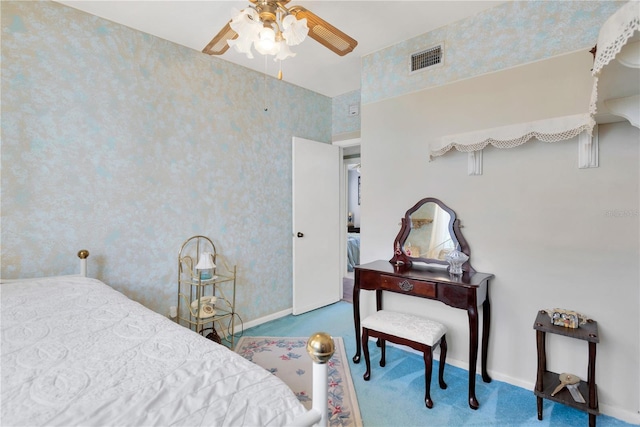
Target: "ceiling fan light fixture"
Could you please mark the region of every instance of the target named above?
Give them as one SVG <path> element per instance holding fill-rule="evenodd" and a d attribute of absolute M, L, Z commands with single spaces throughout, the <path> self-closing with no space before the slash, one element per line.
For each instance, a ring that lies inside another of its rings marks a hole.
<path fill-rule="evenodd" d="M 302 43 L 308 36 L 342 57 L 352 51 L 357 45 L 357 41 L 352 38 L 313 13 L 301 6 L 286 7 L 290 0 L 248 0 L 253 4 L 241 11 L 235 10 L 232 18 L 209 43 L 202 52 L 212 55 L 222 55 L 231 46 L 240 53 L 245 53 L 248 58 L 253 59 L 251 48 L 252 44 L 260 54 L 267 55 L 274 55 L 276 61 L 296 56 L 288 47 Z"/>
<path fill-rule="evenodd" d="M 233 47 L 237 52 L 246 54 L 247 58 L 253 59 L 253 55 L 251 51 L 251 46 L 253 41 L 249 39 L 238 37 L 237 39 L 229 40 L 228 41 L 229 46 Z"/>
<path fill-rule="evenodd" d="M 237 51 L 244 54 L 252 60 L 253 56 L 251 49 L 252 45 L 259 54 L 266 55 L 274 55 L 276 61 L 296 56 L 288 47 L 300 44 L 306 37 L 309 31 L 306 18 L 298 20 L 295 16 L 288 14 L 283 5 L 276 13 L 266 10 L 267 5 L 260 5 L 257 9 L 253 7 L 248 7 L 240 11 L 235 10 L 232 19 L 229 24 L 231 29 L 237 33 L 238 38 L 226 41 Z"/>
<path fill-rule="evenodd" d="M 258 12 L 251 8 L 247 8 L 240 11 L 234 9 L 234 15 L 229 24 L 232 30 L 238 34 L 237 38 L 227 41 L 228 45 L 234 48 L 237 52 L 246 54 L 247 58 L 253 59 L 253 55 L 251 50 L 251 46 L 254 42 L 262 28 L 262 26 L 258 21 L 259 18 L 257 13 Z"/>
<path fill-rule="evenodd" d="M 285 40 L 287 45 L 292 46 L 302 43 L 305 39 L 309 31 L 306 18 L 298 20 L 292 15 L 287 15 L 282 21 L 282 34 Z"/>
<path fill-rule="evenodd" d="M 276 36 L 275 31 L 271 28 L 267 27 L 263 27 L 260 31 L 258 35 L 257 39 L 254 40 L 254 46 L 259 53 L 263 54 L 268 54 L 272 55 L 277 54 L 279 50 L 279 46 L 276 42 Z"/>
<path fill-rule="evenodd" d="M 279 41 L 278 43 L 279 47 L 279 51 L 276 55 L 275 60 L 283 60 L 287 58 L 296 56 L 296 53 L 292 52 L 289 47 L 287 43 L 284 41 Z"/>
<path fill-rule="evenodd" d="M 256 36 L 262 28 L 257 11 L 254 9 L 249 7 L 239 11 L 236 9 L 233 10 L 233 16 L 230 25 L 233 30 L 240 35 L 240 37 L 252 38 Z"/>

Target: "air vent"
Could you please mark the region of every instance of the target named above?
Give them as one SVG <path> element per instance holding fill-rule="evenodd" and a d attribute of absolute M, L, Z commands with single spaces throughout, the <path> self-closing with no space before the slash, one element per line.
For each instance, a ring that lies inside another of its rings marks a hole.
<path fill-rule="evenodd" d="M 438 65 L 442 63 L 443 55 L 443 45 L 441 44 L 416 53 L 411 55 L 411 66 L 410 71 L 413 72 L 421 70 Z"/>

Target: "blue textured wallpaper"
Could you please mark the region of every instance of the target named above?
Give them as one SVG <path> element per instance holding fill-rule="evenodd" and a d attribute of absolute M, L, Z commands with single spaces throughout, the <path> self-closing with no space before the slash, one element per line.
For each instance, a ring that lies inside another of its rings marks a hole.
<path fill-rule="evenodd" d="M 351 132 L 360 131 L 361 125 L 361 114 L 355 115 L 349 115 L 349 107 L 353 105 L 357 105 L 360 112 L 360 102 L 361 94 L 360 90 L 355 90 L 332 98 L 332 135 L 334 136 Z"/>
<path fill-rule="evenodd" d="M 621 7 L 625 2 L 602 1 L 512 1 L 451 24 L 363 57 L 361 90 L 363 104 L 369 103 L 472 77 L 582 49 L 590 50 L 596 43 L 599 30 L 608 17 Z M 444 65 L 409 74 L 410 55 L 444 42 Z"/>
<path fill-rule="evenodd" d="M 198 233 L 211 237 L 221 253 L 238 266 L 237 309 L 245 322 L 291 307 L 292 260 L 291 203 L 291 137 L 296 136 L 327 142 L 331 141 L 331 99 L 235 65 L 52 2 L 2 2 L 2 232 L 2 277 L 9 278 L 75 273 L 79 270 L 75 253 L 82 248 L 90 249 L 89 273 L 163 315 L 177 300 L 177 253 L 183 241 Z"/>

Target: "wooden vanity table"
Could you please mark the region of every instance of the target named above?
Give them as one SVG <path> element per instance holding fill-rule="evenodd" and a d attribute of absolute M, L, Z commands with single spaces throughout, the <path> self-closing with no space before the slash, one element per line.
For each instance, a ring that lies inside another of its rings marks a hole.
<path fill-rule="evenodd" d="M 360 363 L 362 345 L 360 331 L 360 290 L 371 290 L 376 292 L 376 310 L 383 309 L 383 291 L 391 292 L 440 301 L 449 306 L 467 311 L 469 320 L 469 391 L 468 396 L 469 406 L 474 410 L 480 406 L 475 393 L 475 381 L 479 334 L 478 307 L 482 305 L 483 311 L 481 372 L 483 381 L 490 383 L 491 379 L 487 372 L 487 358 L 490 323 L 489 281 L 495 275 L 476 272 L 467 260 L 463 265 L 463 273 L 459 275 L 450 274 L 442 265 L 447 266 L 446 255 L 457 247 L 466 255 L 470 255 L 469 248 L 460 231 L 459 221 L 452 210 L 437 199 L 427 198 L 422 200 L 409 210 L 402 222 L 402 228 L 394 243 L 394 257 L 389 261 L 381 260 L 355 267 L 355 280 L 353 294 L 353 303 L 356 345 L 356 354 L 353 358 L 354 363 Z M 406 253 L 411 251 L 414 255 L 423 253 L 434 257 L 432 258 L 410 256 Z M 423 242 L 430 242 L 426 246 Z"/>

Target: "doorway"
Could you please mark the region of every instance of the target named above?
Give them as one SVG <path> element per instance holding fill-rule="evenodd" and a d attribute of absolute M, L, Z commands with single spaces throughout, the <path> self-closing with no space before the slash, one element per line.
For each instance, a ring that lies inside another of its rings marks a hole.
<path fill-rule="evenodd" d="M 352 303 L 352 297 L 354 278 L 354 267 L 360 264 L 360 228 L 361 212 L 360 208 L 361 204 L 361 164 L 360 145 L 358 140 L 355 144 L 347 146 L 343 146 L 342 155 L 343 155 L 344 179 L 343 214 L 346 219 L 346 232 L 341 243 L 346 250 L 343 271 L 343 288 L 342 299 Z"/>

